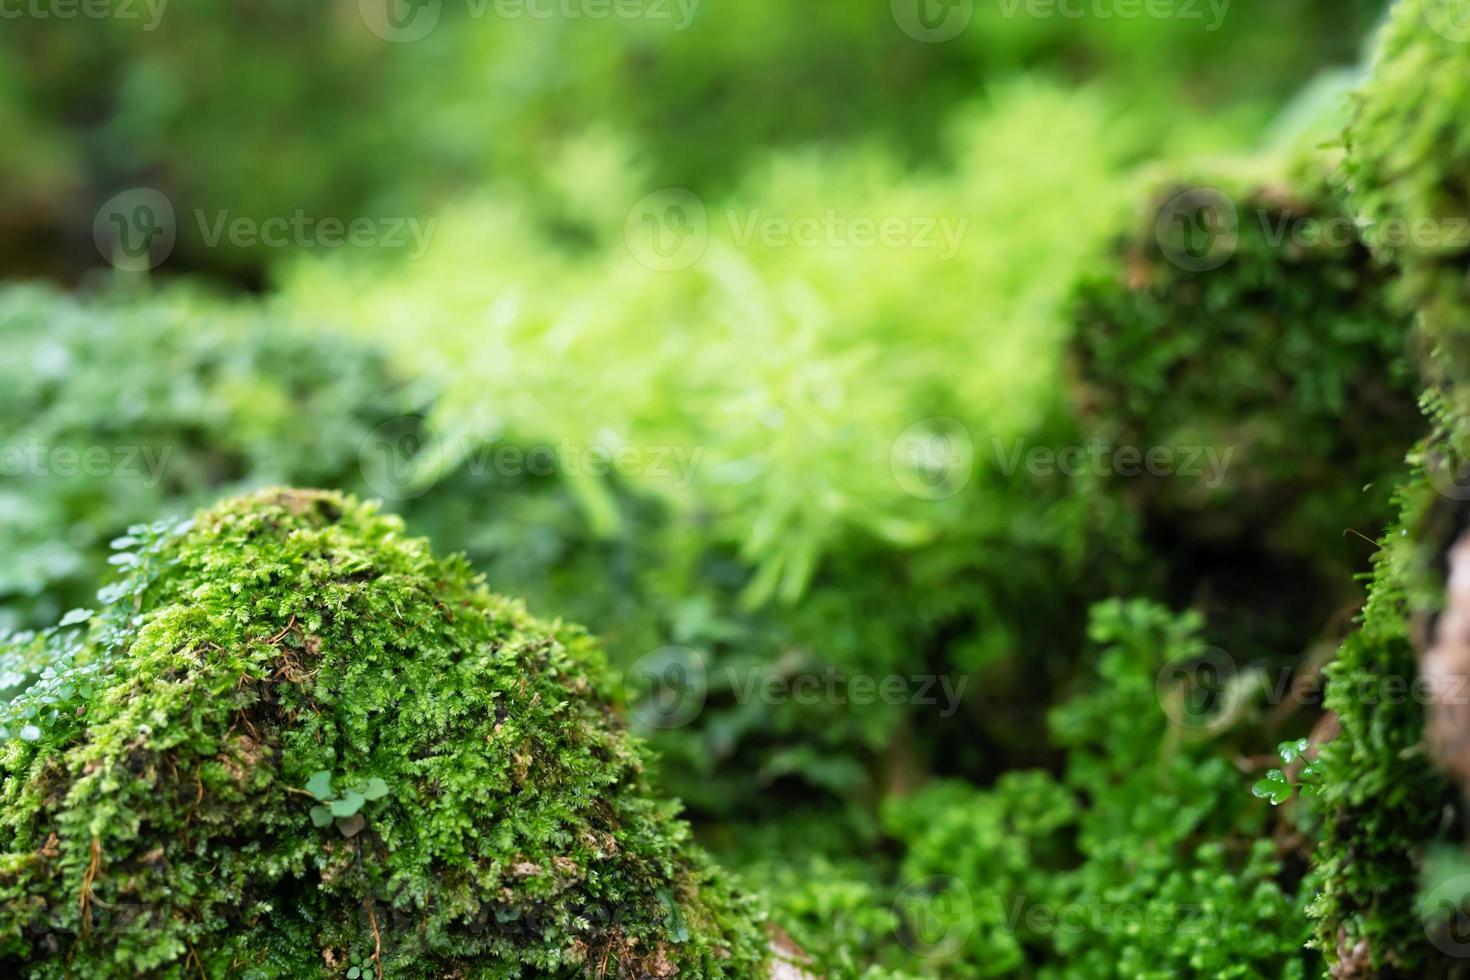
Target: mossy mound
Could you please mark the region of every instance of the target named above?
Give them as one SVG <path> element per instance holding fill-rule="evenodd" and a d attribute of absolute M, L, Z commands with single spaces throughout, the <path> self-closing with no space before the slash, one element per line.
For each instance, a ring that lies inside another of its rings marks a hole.
<path fill-rule="evenodd" d="M 96 977 L 123 975 L 481 977 L 548 976 L 752 976 L 765 956 L 760 911 L 693 847 L 675 806 L 650 795 L 643 751 L 613 711 L 609 677 L 595 643 L 577 628 L 535 621 L 519 603 L 490 593 L 459 556 L 436 558 L 396 520 L 340 494 L 275 489 L 224 503 L 182 527 L 139 529 L 121 543 L 125 577 L 104 594 L 105 609 L 81 626 L 87 634 L 11 705 L 10 739 L 0 751 L 0 818 L 8 849 L 0 857 L 0 966 L 9 975 Z M 65 630 L 46 641 L 65 647 Z"/>
<path fill-rule="evenodd" d="M 1470 143 L 1465 122 L 1470 116 L 1470 28 L 1459 0 L 1404 0 L 1397 5 L 1379 44 L 1371 77 L 1358 94 L 1355 117 L 1347 133 L 1347 171 L 1354 200 L 1379 252 L 1402 268 L 1403 278 L 1397 295 L 1404 306 L 1419 311 L 1430 343 L 1439 347 L 1447 359 L 1446 367 L 1459 379 L 1470 375 Z"/>
<path fill-rule="evenodd" d="M 1080 283 L 1076 299 L 1073 359 L 1084 434 L 1118 451 L 1130 447 L 1132 473 L 1113 467 L 1104 480 L 1138 512 L 1152 553 L 1166 556 L 1169 600 L 1201 609 L 1229 630 L 1248 620 L 1247 636 L 1211 633 L 1237 646 L 1266 644 L 1294 655 L 1333 614 L 1354 601 L 1370 548 L 1347 529 L 1373 539 L 1392 516 L 1391 494 L 1406 472 L 1402 460 L 1422 432 L 1418 381 L 1410 353 L 1411 320 L 1385 299 L 1392 273 L 1376 262 L 1325 176 L 1326 167 L 1316 160 L 1284 166 L 1285 182 L 1229 172 L 1160 188 L 1116 247 L 1117 266 Z"/>

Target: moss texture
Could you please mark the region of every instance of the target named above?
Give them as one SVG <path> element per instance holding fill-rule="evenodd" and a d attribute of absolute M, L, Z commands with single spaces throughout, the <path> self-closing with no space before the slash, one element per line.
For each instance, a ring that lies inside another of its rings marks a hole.
<path fill-rule="evenodd" d="M 222 504 L 180 528 L 138 528 L 116 560 L 126 571 L 95 618 L 68 617 L 85 635 L 11 705 L 0 814 L 7 849 L 0 857 L 0 964 L 11 975 L 94 977 L 125 975 L 483 977 L 602 975 L 752 976 L 765 955 L 760 911 L 693 847 L 675 805 L 651 796 L 642 747 L 622 729 L 597 645 L 578 628 L 533 620 L 519 603 L 488 592 L 461 557 L 437 558 L 394 519 L 338 494 L 274 489 Z M 66 629 L 38 641 L 66 646 Z"/>
<path fill-rule="evenodd" d="M 1359 593 L 1353 579 L 1370 553 L 1363 540 L 1343 536 L 1349 527 L 1373 539 L 1392 516 L 1391 493 L 1404 474 L 1403 457 L 1422 432 L 1417 379 L 1409 354 L 1410 318 L 1392 307 L 1385 295 L 1392 273 L 1376 263 L 1325 177 L 1323 163 L 1280 166 L 1284 180 L 1228 173 L 1162 186 L 1143 209 L 1136 228 L 1116 245 L 1116 266 L 1083 282 L 1077 293 L 1073 353 L 1084 431 L 1109 446 L 1171 452 L 1172 464 L 1157 474 L 1108 475 L 1109 487 L 1125 495 L 1139 514 L 1153 554 L 1166 556 L 1170 602 L 1206 611 L 1216 641 L 1237 650 L 1265 644 L 1295 657 L 1328 619 Z"/>
<path fill-rule="evenodd" d="M 1320 799 L 1321 835 L 1313 860 L 1321 886 L 1311 910 L 1318 923 L 1318 941 L 1339 976 L 1455 976 L 1465 974 L 1470 965 L 1447 955 L 1431 941 L 1445 923 L 1423 920 L 1419 889 L 1433 844 L 1451 844 L 1449 815 L 1455 812 L 1456 796 L 1447 780 L 1431 766 L 1424 750 L 1425 703 L 1413 684 L 1419 674 L 1414 626 L 1437 614 L 1444 601 L 1438 541 L 1443 537 L 1446 503 L 1423 474 L 1400 490 L 1402 517 L 1383 537 L 1359 629 L 1344 644 L 1328 670 L 1326 707 L 1334 714 L 1337 733 L 1323 746 Z"/>
<path fill-rule="evenodd" d="M 1457 0 L 1402 0 L 1394 9 L 1379 46 L 1370 78 L 1359 94 L 1354 119 L 1347 133 L 1348 155 L 1347 171 L 1355 204 L 1381 255 L 1400 266 L 1403 277 L 1396 294 L 1403 307 L 1419 312 L 1430 344 L 1440 348 L 1446 370 L 1459 379 L 1470 377 L 1470 199 L 1470 57 L 1470 27 L 1463 22 L 1464 8 Z"/>

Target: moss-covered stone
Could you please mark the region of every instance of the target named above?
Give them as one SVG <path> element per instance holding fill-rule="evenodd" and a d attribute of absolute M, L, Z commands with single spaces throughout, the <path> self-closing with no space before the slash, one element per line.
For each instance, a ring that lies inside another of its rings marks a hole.
<path fill-rule="evenodd" d="M 104 611 L 81 625 L 87 636 L 12 704 L 0 795 L 0 972 L 35 976 L 110 977 L 120 975 L 482 977 L 545 976 L 753 976 L 765 956 L 759 909 L 693 846 L 675 805 L 651 796 L 641 745 L 622 729 L 598 647 L 579 628 L 533 620 L 519 603 L 490 593 L 460 557 L 436 558 L 397 521 L 343 495 L 274 489 L 227 502 L 179 528 L 142 528 L 121 543 L 125 576 L 105 594 Z"/>
<path fill-rule="evenodd" d="M 1135 229 L 1118 242 L 1116 267 L 1084 281 L 1078 289 L 1073 357 L 1084 431 L 1091 440 L 1136 451 L 1132 474 L 1111 467 L 1105 483 L 1128 499 L 1138 513 L 1152 554 L 1162 559 L 1169 600 L 1206 611 L 1215 640 L 1235 650 L 1264 646 L 1294 657 L 1330 618 L 1359 596 L 1354 579 L 1372 550 L 1348 529 L 1373 539 L 1392 517 L 1391 493 L 1403 476 L 1402 458 L 1422 432 L 1417 379 L 1409 353 L 1412 323 L 1384 297 L 1391 273 L 1376 263 L 1325 176 L 1326 165 L 1315 159 L 1281 167 L 1270 160 L 1255 168 L 1287 174 L 1284 180 L 1231 171 L 1160 188 L 1143 210 Z M 1163 452 L 1164 466 L 1150 464 L 1148 453 Z"/>
<path fill-rule="evenodd" d="M 1400 0 L 1382 36 L 1370 78 L 1359 93 L 1354 119 L 1347 133 L 1347 173 L 1354 202 L 1380 253 L 1402 268 L 1402 280 L 1397 291 L 1399 303 L 1421 315 L 1429 343 L 1439 347 L 1449 371 L 1462 378 L 1470 375 L 1470 27 L 1463 22 L 1464 9 L 1459 0 Z"/>

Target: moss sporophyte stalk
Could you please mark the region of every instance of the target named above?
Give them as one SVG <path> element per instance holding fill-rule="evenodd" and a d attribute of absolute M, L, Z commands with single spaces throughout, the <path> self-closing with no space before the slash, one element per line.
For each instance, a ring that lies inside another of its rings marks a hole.
<path fill-rule="evenodd" d="M 147 975 L 280 977 L 756 976 L 766 957 L 762 910 L 695 847 L 675 805 L 650 794 L 642 746 L 623 729 L 600 650 L 582 629 L 533 619 L 519 602 L 492 594 L 459 556 L 437 557 L 395 519 L 338 493 L 274 489 L 227 501 L 185 524 L 139 527 L 118 543 L 121 578 L 102 595 L 102 608 L 5 651 L 7 671 L 26 678 L 5 719 L 0 796 L 0 970 L 8 975 L 92 977 Z"/>

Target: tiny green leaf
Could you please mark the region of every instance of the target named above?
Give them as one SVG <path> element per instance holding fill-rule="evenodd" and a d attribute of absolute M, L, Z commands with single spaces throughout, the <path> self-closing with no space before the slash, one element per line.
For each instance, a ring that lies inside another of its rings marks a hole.
<path fill-rule="evenodd" d="M 331 773 L 325 769 L 313 774 L 306 784 L 305 790 L 318 800 L 327 800 L 333 796 L 331 785 Z"/>
<path fill-rule="evenodd" d="M 311 807 L 310 814 L 314 826 L 319 827 L 323 827 L 332 821 L 332 817 L 329 811 L 326 807 L 319 805 Z"/>
<path fill-rule="evenodd" d="M 1252 788 L 1252 794 L 1259 798 L 1267 799 L 1274 805 L 1280 805 L 1291 798 L 1293 791 L 1293 787 L 1283 772 L 1279 770 L 1272 770 L 1265 777 L 1254 784 Z"/>
<path fill-rule="evenodd" d="M 332 801 L 329 806 L 332 815 L 336 817 L 350 817 L 357 813 L 365 802 L 365 797 L 355 790 L 349 790 L 342 799 Z"/>
<path fill-rule="evenodd" d="M 387 795 L 389 790 L 388 786 L 384 780 L 378 777 L 374 777 L 358 788 L 366 800 L 373 801 L 380 799 Z"/>

